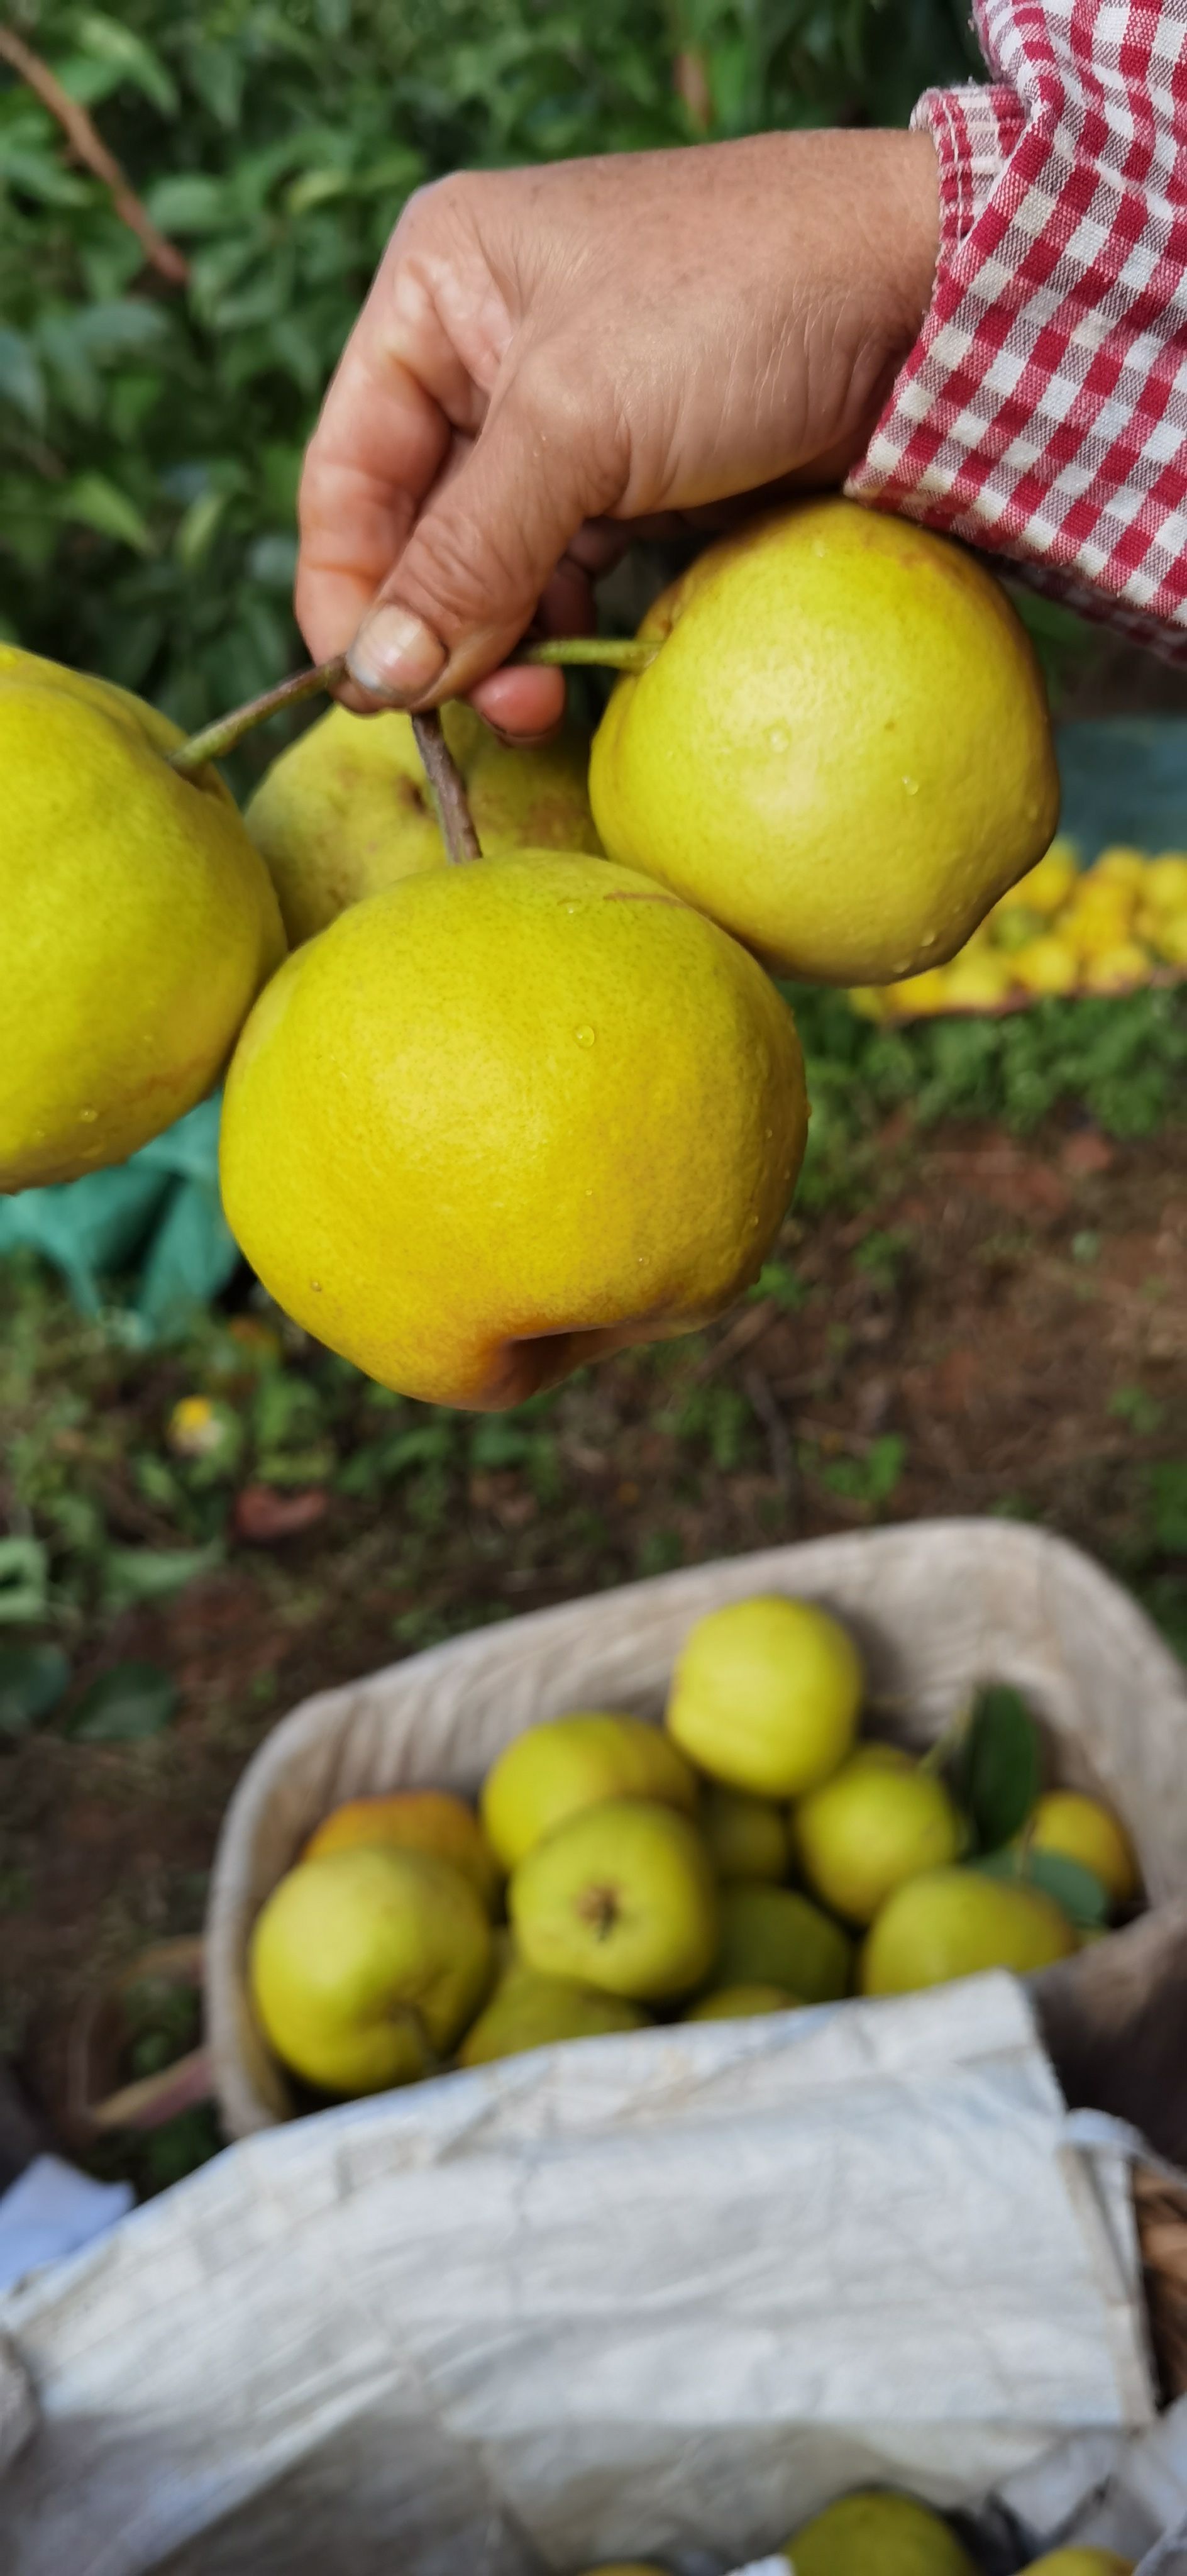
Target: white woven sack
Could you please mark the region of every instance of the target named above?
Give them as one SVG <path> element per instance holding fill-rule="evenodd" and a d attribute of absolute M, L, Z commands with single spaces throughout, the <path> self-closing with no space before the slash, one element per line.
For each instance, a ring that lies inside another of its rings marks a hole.
<path fill-rule="evenodd" d="M 292 2106 L 286 2078 L 255 2030 L 243 1974 L 250 1931 L 260 1907 L 318 1822 L 345 1798 L 412 1785 L 452 1786 L 472 1795 L 498 1752 L 521 1730 L 570 1709 L 617 1708 L 659 1720 L 674 1659 L 690 1626 L 709 1609 L 759 1591 L 790 1593 L 826 1603 L 856 1635 L 867 1664 L 872 1705 L 906 1744 L 932 1742 L 974 1686 L 988 1680 L 1016 1684 L 1047 1728 L 1053 1773 L 1066 1784 L 1096 1787 L 1124 1818 L 1140 1855 L 1146 1890 L 1154 1906 L 1187 1887 L 1187 1692 L 1181 1667 L 1130 1597 L 1070 1543 L 1025 1526 L 984 1519 L 925 1522 L 790 1545 L 659 1578 L 487 1629 L 305 1702 L 275 1729 L 250 1763 L 228 1809 L 213 1876 L 207 1930 L 208 2019 L 219 2105 L 230 2135 L 242 2137 L 287 2117 Z M 1104 1975 L 1103 1957 L 1134 1938 L 1127 1933 L 1083 1956 L 1084 1984 Z"/>

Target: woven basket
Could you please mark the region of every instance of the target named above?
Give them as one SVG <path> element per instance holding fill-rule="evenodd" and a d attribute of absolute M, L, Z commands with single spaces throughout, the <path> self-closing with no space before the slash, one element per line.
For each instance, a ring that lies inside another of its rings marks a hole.
<path fill-rule="evenodd" d="M 1016 1684 L 1045 1726 L 1052 1777 L 1098 1790 L 1125 1819 L 1140 1857 L 1147 1894 L 1156 1907 L 1187 1886 L 1187 1690 L 1181 1668 L 1129 1596 L 1069 1543 L 1024 1526 L 987 1519 L 923 1523 L 814 1541 L 690 1570 L 522 1618 L 432 1650 L 364 1680 L 310 1699 L 279 1724 L 250 1762 L 227 1811 L 213 1875 L 206 1936 L 208 2032 L 218 2104 L 230 2135 L 244 2136 L 292 2115 L 295 2105 L 284 2072 L 263 2044 L 248 2003 L 243 1969 L 254 1917 L 317 1823 L 344 1798 L 411 1785 L 450 1785 L 472 1795 L 499 1750 L 523 1729 L 573 1707 L 619 1707 L 658 1720 L 674 1658 L 689 1627 L 709 1608 L 763 1590 L 821 1600 L 854 1631 L 867 1662 L 872 1703 L 892 1733 L 920 1750 L 936 1737 L 973 1686 L 990 1679 Z M 1142 1923 L 1055 1971 L 1050 2004 L 1058 2064 L 1093 2058 L 1092 1994 L 1111 1989 L 1108 1961 L 1147 1928 Z M 1162 2124 L 1149 2123 L 1157 2144 L 1168 2151 Z M 1187 2085 L 1181 2159 L 1187 2165 Z"/>

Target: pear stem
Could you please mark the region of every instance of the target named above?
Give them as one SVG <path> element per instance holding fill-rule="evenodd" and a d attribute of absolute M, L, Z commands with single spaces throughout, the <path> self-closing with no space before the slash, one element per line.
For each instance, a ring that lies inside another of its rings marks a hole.
<path fill-rule="evenodd" d="M 479 859 L 482 855 L 461 774 L 446 742 L 439 711 L 431 710 L 412 714 L 411 721 L 418 748 L 426 772 L 449 862 L 459 864 Z"/>
<path fill-rule="evenodd" d="M 205 727 L 169 755 L 169 764 L 183 777 L 193 777 L 207 763 L 225 758 L 258 724 L 320 692 L 330 692 L 349 676 L 344 654 L 292 676 Z M 553 638 L 530 646 L 513 658 L 513 667 L 604 667 L 631 672 L 643 672 L 657 655 L 658 643 L 636 639 L 594 637 Z M 467 849 L 459 854 L 467 857 L 479 854 Z"/>
<path fill-rule="evenodd" d="M 649 667 L 660 648 L 658 642 L 639 638 L 613 638 L 590 636 L 553 638 L 532 645 L 513 658 L 515 665 L 537 667 L 603 667 L 640 674 Z"/>
<path fill-rule="evenodd" d="M 208 725 L 169 755 L 169 764 L 183 777 L 192 777 L 207 763 L 225 758 L 249 732 L 271 716 L 320 692 L 332 690 L 346 675 L 345 655 L 294 675 L 254 699 Z"/>

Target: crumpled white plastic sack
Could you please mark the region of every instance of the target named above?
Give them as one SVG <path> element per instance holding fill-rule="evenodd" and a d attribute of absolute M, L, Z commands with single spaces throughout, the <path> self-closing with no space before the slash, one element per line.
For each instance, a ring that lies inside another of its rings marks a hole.
<path fill-rule="evenodd" d="M 52 2154 L 38 2155 L 0 2197 L 0 2294 L 12 2288 L 26 2275 L 87 2245 L 130 2211 L 135 2196 L 127 2183 L 102 2184 Z"/>
<path fill-rule="evenodd" d="M 943 2505 L 976 2504 L 1072 2436 L 1126 2437 L 1153 2421 L 1123 2133 L 1097 2123 L 1094 2144 L 1078 2144 L 1021 1987 L 998 1975 L 923 1995 L 728 2025 L 687 2025 L 535 2053 L 260 2134 L 123 2222 L 96 2248 L 0 2303 L 0 2332 L 38 2393 L 41 2426 L 0 2485 L 3 2576 L 253 2576 L 282 2566 L 286 2576 L 530 2576 L 619 2556 L 656 2556 L 703 2576 L 764 2556 L 807 2514 L 854 2483 L 885 2477 Z"/>

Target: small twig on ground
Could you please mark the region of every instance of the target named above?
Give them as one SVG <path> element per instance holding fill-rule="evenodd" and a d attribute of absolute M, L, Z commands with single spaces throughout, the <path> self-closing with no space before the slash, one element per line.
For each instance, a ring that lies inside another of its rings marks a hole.
<path fill-rule="evenodd" d="M 794 1486 L 796 1473 L 791 1443 L 786 1422 L 766 1377 L 757 1364 L 753 1363 L 742 1371 L 742 1385 L 751 1406 L 766 1435 L 773 1477 L 783 1496 L 790 1496 Z"/>
<path fill-rule="evenodd" d="M 782 1312 L 775 1299 L 765 1298 L 753 1306 L 745 1308 L 730 1326 L 723 1338 L 696 1366 L 691 1374 L 691 1383 L 699 1384 L 718 1374 L 742 1354 L 753 1347 Z"/>
<path fill-rule="evenodd" d="M 115 212 L 139 241 L 147 262 L 172 285 L 183 286 L 189 282 L 189 264 L 182 253 L 155 227 L 118 162 L 108 150 L 86 110 L 72 98 L 43 60 L 12 30 L 0 26 L 0 59 L 6 60 L 40 100 L 65 133 L 74 157 L 109 189 Z"/>

